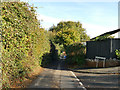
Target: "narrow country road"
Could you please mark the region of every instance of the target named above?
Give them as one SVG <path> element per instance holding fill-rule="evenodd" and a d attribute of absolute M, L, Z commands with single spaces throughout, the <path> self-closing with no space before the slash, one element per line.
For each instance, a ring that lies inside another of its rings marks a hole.
<path fill-rule="evenodd" d="M 53 63 L 54 64 L 48 67 L 44 67 L 44 68 L 43 72 L 39 75 L 37 79 L 32 82 L 28 87 L 29 88 L 55 88 L 59 90 L 75 90 L 73 89 L 78 90 L 108 90 L 108 89 L 111 90 L 111 89 L 114 90 L 119 90 L 120 84 L 119 79 L 120 75 L 118 74 L 110 74 L 112 71 L 113 73 L 113 71 L 118 73 L 118 71 L 117 67 L 115 68 L 108 68 L 96 69 L 98 68 L 94 69 L 80 69 L 76 71 L 71 71 L 67 69 L 66 70 L 65 62 L 64 60 L 60 60 L 60 61 Z"/>
<path fill-rule="evenodd" d="M 109 90 L 113 89 L 111 90 L 120 90 L 120 76 L 119 67 L 110 67 L 108 68 L 103 68 L 89 69 L 80 69 L 77 71 L 78 70 L 74 71 L 74 72 L 78 79 L 80 79 L 80 80 L 86 88 L 88 90 L 88 88 L 97 89 L 95 90 L 99 89 L 103 90 L 102 89 L 106 90 L 110 89 Z"/>
<path fill-rule="evenodd" d="M 82 84 L 82 83 L 79 82 L 79 81 L 75 76 L 73 72 L 66 69 L 65 70 L 64 61 L 63 60 L 59 61 L 53 65 L 51 66 L 53 67 L 48 68 L 50 67 L 44 68 L 44 71 L 40 74 L 36 80 L 31 83 L 32 84 L 27 87 L 30 88 L 55 88 L 60 89 L 65 88 L 63 89 L 67 88 L 65 89 L 70 88 L 74 88 L 80 90 L 86 90 Z"/>

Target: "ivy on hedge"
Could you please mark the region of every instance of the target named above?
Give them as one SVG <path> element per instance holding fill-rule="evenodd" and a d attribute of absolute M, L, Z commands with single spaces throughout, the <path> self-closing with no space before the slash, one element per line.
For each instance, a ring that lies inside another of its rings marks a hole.
<path fill-rule="evenodd" d="M 2 14 L 1 12 L 2 20 L 2 60 L 3 68 L 2 66 L 3 76 L 3 86 L 5 87 L 9 87 L 9 81 L 14 79 L 17 78 L 22 77 L 28 74 L 35 66 L 39 66 L 41 64 L 42 60 L 42 58 L 41 58 L 43 54 L 49 52 L 50 50 L 50 43 L 46 34 L 47 34 L 45 30 L 42 28 L 40 28 L 40 24 L 36 17 L 35 11 L 34 7 L 30 6 L 28 3 L 20 2 L 5 2 L 3 3 L 2 4 Z"/>

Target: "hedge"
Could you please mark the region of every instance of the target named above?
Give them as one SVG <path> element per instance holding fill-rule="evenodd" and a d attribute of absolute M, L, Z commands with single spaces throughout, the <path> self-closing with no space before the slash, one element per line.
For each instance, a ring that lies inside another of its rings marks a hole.
<path fill-rule="evenodd" d="M 3 83 L 3 87 L 9 87 L 10 85 L 10 81 L 15 79 L 16 78 L 24 77 L 25 76 L 37 66 L 41 65 L 42 59 L 42 55 L 49 52 L 50 50 L 50 43 L 48 39 L 46 31 L 42 28 L 41 27 L 39 21 L 38 21 L 36 16 L 34 7 L 30 6 L 28 3 L 20 2 L 5 2 L 3 3 L 2 4 L 2 11 L 1 15 L 2 19 L 2 61 Z"/>

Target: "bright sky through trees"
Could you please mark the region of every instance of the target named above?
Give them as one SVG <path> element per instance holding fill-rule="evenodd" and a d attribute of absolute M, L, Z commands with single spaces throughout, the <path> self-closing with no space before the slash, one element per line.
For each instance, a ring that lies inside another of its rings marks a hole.
<path fill-rule="evenodd" d="M 39 21 L 40 20 L 42 20 L 41 24 L 43 28 L 49 29 L 53 24 L 56 25 L 61 21 L 80 21 L 83 25 L 83 27 L 87 30 L 87 34 L 90 35 L 91 38 L 104 33 L 108 31 L 110 31 L 118 28 L 118 4 L 117 0 L 115 2 L 109 1 L 111 2 L 105 1 L 107 2 L 95 2 L 95 0 L 94 1 L 94 2 L 76 2 L 78 1 L 72 2 L 71 1 L 69 2 L 50 2 L 30 1 L 29 0 L 29 4 L 34 4 L 35 7 L 38 7 L 37 12 Z"/>

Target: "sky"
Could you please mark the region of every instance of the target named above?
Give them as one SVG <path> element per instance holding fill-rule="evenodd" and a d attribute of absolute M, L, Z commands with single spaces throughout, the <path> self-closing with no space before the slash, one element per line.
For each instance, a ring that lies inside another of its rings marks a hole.
<path fill-rule="evenodd" d="M 88 35 L 92 38 L 99 35 L 109 31 L 114 30 L 118 28 L 118 1 L 116 0 L 117 1 L 106 0 L 106 2 L 98 2 L 94 0 L 90 2 L 89 0 L 89 2 L 85 0 L 84 2 L 76 0 L 70 0 L 65 2 L 65 1 L 58 2 L 54 0 L 48 2 L 47 0 L 43 2 L 44 1 L 39 0 L 35 1 L 35 0 L 31 1 L 28 1 L 28 2 L 31 6 L 32 4 L 36 7 L 39 7 L 36 10 L 38 20 L 40 20 L 41 26 L 46 29 L 48 30 L 51 26 L 56 25 L 61 21 L 75 21 L 75 22 L 79 21 L 86 30 Z M 118 35 L 116 34 L 115 36 L 117 37 Z"/>

